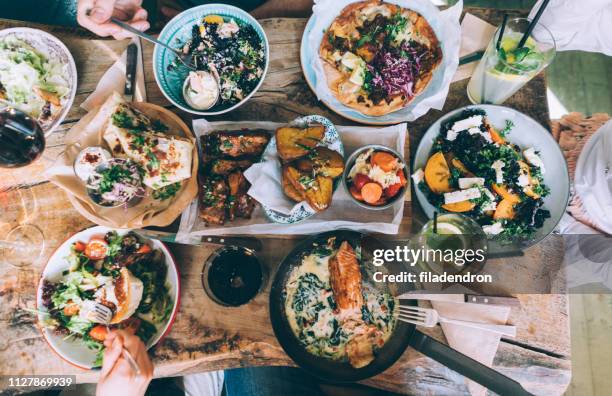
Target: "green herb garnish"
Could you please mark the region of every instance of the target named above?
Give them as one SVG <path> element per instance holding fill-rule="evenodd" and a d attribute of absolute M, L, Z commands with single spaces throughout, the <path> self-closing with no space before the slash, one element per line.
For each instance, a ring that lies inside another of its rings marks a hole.
<path fill-rule="evenodd" d="M 175 196 L 178 191 L 179 191 L 181 187 L 181 183 L 180 182 L 176 182 L 176 183 L 171 184 L 161 188 L 153 191 L 152 195 L 154 199 L 161 200 L 166 200 Z"/>

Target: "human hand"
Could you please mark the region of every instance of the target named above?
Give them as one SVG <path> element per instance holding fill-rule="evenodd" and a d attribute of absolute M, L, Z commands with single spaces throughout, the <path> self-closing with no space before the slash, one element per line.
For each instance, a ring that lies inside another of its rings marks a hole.
<path fill-rule="evenodd" d="M 133 27 L 141 31 L 147 30 L 150 26 L 147 20 L 147 11 L 142 6 L 142 0 L 78 0 L 77 11 L 77 20 L 80 25 L 98 35 L 103 37 L 112 36 L 116 39 L 130 38 L 132 34 L 124 30 L 110 21 L 110 17 L 113 16 L 127 23 Z"/>
<path fill-rule="evenodd" d="M 132 396 L 144 395 L 153 375 L 153 365 L 147 353 L 144 343 L 136 336 L 129 333 L 124 330 L 114 330 L 109 333 L 103 343 L 106 348 L 104 352 L 103 363 L 96 391 L 96 396 L 114 396 L 124 394 Z M 141 373 L 137 375 L 129 363 L 122 355 L 122 348 L 127 349 L 138 365 Z"/>

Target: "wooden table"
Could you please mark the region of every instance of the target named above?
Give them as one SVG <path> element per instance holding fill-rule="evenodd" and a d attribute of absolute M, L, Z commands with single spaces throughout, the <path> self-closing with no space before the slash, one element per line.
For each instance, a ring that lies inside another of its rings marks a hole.
<path fill-rule="evenodd" d="M 63 139 L 66 133 L 85 113 L 79 106 L 94 89 L 101 76 L 123 51 L 127 43 L 109 40 L 96 40 L 81 31 L 32 25 L 48 31 L 60 38 L 73 53 L 78 70 L 79 80 L 75 102 L 62 126 L 48 138 L 46 151 L 41 159 L 25 168 L 0 171 L 0 238 L 21 221 L 35 224 L 43 230 L 46 240 L 43 257 L 31 266 L 21 270 L 9 265 L 0 266 L 0 374 L 75 374 L 79 382 L 96 382 L 97 373 L 76 369 L 57 357 L 44 342 L 35 324 L 34 317 L 26 310 L 35 306 L 35 292 L 41 270 L 52 252 L 69 236 L 92 225 L 72 208 L 63 191 L 46 180 L 42 173 L 64 148 Z M 209 300 L 201 287 L 200 278 L 202 264 L 215 247 L 172 245 L 172 249 L 180 266 L 182 289 L 180 310 L 170 334 L 151 351 L 158 377 L 245 366 L 293 365 L 275 339 L 269 322 L 266 291 L 245 307 L 221 308 Z M 540 394 L 562 394 L 570 381 L 570 344 L 567 298 L 564 294 L 538 295 L 519 295 L 522 307 L 513 309 L 509 320 L 519 328 L 516 340 L 502 340 L 494 362 L 494 368 L 520 381 L 529 391 Z M 299 46 L 306 19 L 269 19 L 262 22 L 271 43 L 270 69 L 262 87 L 247 104 L 219 119 L 286 121 L 305 114 L 322 114 L 339 124 L 351 124 L 321 105 L 305 84 L 299 63 Z M 380 388 L 407 394 L 446 394 L 467 393 L 462 376 L 409 348 L 392 368 L 364 383 Z M 563 291 L 560 280 L 549 276 L 558 270 L 562 261 L 563 244 L 560 239 L 551 237 L 527 251 L 522 259 L 496 260 L 508 275 L 523 273 L 521 282 L 549 290 Z M 538 76 L 509 101 L 508 105 L 528 114 L 547 126 L 549 119 L 546 101 L 544 76 Z M 453 84 L 443 110 L 430 112 L 409 126 L 412 152 L 427 127 L 444 113 L 467 104 L 466 80 Z M 262 257 L 272 272 L 295 241 L 265 240 Z M 152 46 L 145 45 L 146 85 L 150 102 L 170 107 L 156 86 L 150 64 Z M 406 233 L 423 218 L 408 196 L 402 233 Z M 469 9 L 473 13 L 495 23 L 500 19 L 500 11 Z M 441 328 L 421 329 L 439 340 L 445 341 Z M 0 20 L 0 29 L 25 24 Z M 489 292 L 504 292 L 498 288 Z"/>

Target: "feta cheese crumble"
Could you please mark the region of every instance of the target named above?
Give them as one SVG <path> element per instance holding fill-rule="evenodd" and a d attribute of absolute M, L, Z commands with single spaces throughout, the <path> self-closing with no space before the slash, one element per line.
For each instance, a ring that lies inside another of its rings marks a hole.
<path fill-rule="evenodd" d="M 495 224 L 483 226 L 482 228 L 485 233 L 489 235 L 497 235 L 501 233 L 504 229 L 501 223 L 500 222 L 496 222 Z"/>
<path fill-rule="evenodd" d="M 478 186 L 483 186 L 484 184 L 484 178 L 476 177 L 472 177 L 474 178 L 459 178 L 458 180 L 458 184 L 461 190 L 462 189 L 467 189 L 471 187 Z"/>
<path fill-rule="evenodd" d="M 530 164 L 539 168 L 542 174 L 545 174 L 545 169 L 543 161 L 535 151 L 536 150 L 532 147 L 523 151 L 523 154 L 525 158 Z"/>
<path fill-rule="evenodd" d="M 419 168 L 413 173 L 411 177 L 416 185 L 417 185 L 424 180 L 424 173 L 422 168 Z"/>
<path fill-rule="evenodd" d="M 445 204 L 450 204 L 464 201 L 472 199 L 480 198 L 481 196 L 480 190 L 477 188 L 468 188 L 470 189 L 456 191 L 447 193 L 444 193 Z"/>
<path fill-rule="evenodd" d="M 505 165 L 504 161 L 498 160 L 497 160 L 492 164 L 491 168 L 495 170 L 496 176 L 496 184 L 502 184 L 503 182 L 503 173 L 502 169 Z"/>

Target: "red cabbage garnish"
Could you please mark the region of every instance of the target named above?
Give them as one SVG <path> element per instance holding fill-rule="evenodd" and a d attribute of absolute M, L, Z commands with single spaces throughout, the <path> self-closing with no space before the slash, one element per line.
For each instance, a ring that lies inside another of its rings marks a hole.
<path fill-rule="evenodd" d="M 384 51 L 380 51 L 376 56 L 371 65 L 367 66 L 368 70 L 372 75 L 372 83 L 374 87 L 384 90 L 386 97 L 390 97 L 401 94 L 410 99 L 414 94 L 413 89 L 414 83 L 419 74 L 421 67 L 420 61 L 423 55 L 418 55 L 416 49 L 411 47 L 405 42 L 401 45 L 401 54 L 396 52 Z"/>

